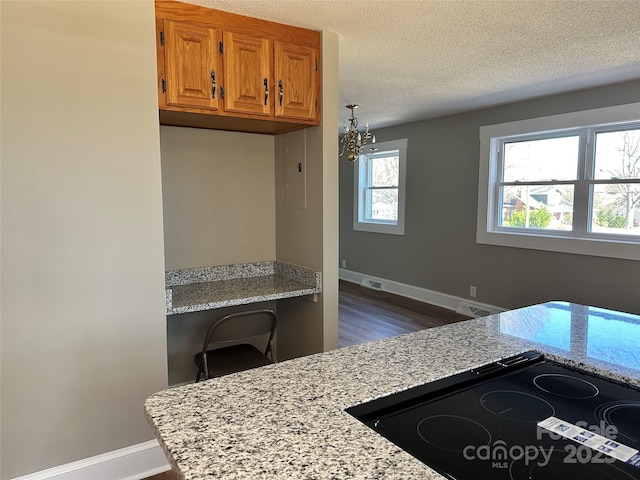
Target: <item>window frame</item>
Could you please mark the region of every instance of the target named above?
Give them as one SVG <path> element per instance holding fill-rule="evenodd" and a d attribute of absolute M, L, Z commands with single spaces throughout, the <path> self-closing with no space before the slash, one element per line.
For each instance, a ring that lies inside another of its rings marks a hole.
<path fill-rule="evenodd" d="M 590 232 L 593 185 L 612 183 L 610 179 L 597 179 L 587 169 L 593 171 L 595 134 L 627 127 L 636 128 L 640 123 L 640 103 L 628 104 L 485 126 L 480 127 L 480 159 L 476 243 L 494 245 L 635 260 L 640 260 L 640 236 Z M 579 172 L 576 181 L 554 181 L 559 184 L 575 182 L 573 231 L 527 229 L 514 227 L 497 227 L 500 202 L 497 183 L 501 182 L 501 155 L 498 150 L 505 140 L 547 138 L 566 135 L 576 132 L 580 133 L 579 154 Z"/>
<path fill-rule="evenodd" d="M 398 188 L 398 213 L 396 221 L 388 220 L 366 220 L 365 215 L 367 203 L 366 196 L 367 185 L 364 184 L 367 177 L 366 168 L 366 155 L 360 155 L 358 159 L 354 164 L 354 191 L 353 230 L 360 231 L 400 235 L 405 235 L 405 202 L 406 180 L 406 155 L 408 144 L 408 139 L 402 139 L 376 143 L 376 150 L 375 155 L 379 155 L 385 152 L 398 151 L 399 164 L 398 185 L 394 187 Z"/>

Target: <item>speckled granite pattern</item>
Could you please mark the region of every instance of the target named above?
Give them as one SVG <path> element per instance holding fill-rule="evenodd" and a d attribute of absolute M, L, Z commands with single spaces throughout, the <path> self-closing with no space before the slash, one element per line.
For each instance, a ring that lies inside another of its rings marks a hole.
<path fill-rule="evenodd" d="M 307 268 L 276 261 L 264 261 L 251 263 L 168 271 L 165 275 L 166 292 L 166 314 L 170 315 L 267 301 L 321 293 L 321 273 Z"/>
<path fill-rule="evenodd" d="M 243 264 L 239 264 L 212 266 L 188 269 L 170 270 L 165 273 L 165 283 L 166 287 L 223 280 L 271 275 L 275 273 L 275 261 L 262 261 Z"/>
<path fill-rule="evenodd" d="M 274 274 L 281 277 L 291 279 L 307 285 L 311 285 L 319 287 L 321 284 L 321 273 L 307 268 L 291 264 L 276 261 L 274 264 Z"/>
<path fill-rule="evenodd" d="M 554 359 L 573 364 L 640 386 L 640 346 L 627 343 L 621 348 L 607 346 L 605 339 L 601 349 L 609 352 L 606 360 L 590 357 L 587 352 L 587 323 L 592 321 L 592 312 L 586 307 L 563 303 L 549 303 L 449 325 L 288 361 L 208 381 L 159 392 L 146 400 L 145 413 L 173 467 L 183 480 L 208 479 L 437 479 L 444 478 L 343 411 L 347 407 L 454 374 L 531 349 L 550 354 Z M 598 321 L 611 329 L 609 339 L 614 341 L 622 321 L 640 330 L 640 317 L 625 315 Z M 566 316 L 570 324 L 568 348 L 548 345 L 557 337 L 556 326 L 565 323 Z M 541 326 L 552 327 L 549 337 L 537 338 Z"/>
<path fill-rule="evenodd" d="M 313 294 L 318 292 L 314 287 L 283 277 L 272 275 L 259 277 L 241 278 L 219 281 L 176 286 L 172 288 L 173 292 L 173 298 L 171 314 L 176 314 L 246 304 Z"/>

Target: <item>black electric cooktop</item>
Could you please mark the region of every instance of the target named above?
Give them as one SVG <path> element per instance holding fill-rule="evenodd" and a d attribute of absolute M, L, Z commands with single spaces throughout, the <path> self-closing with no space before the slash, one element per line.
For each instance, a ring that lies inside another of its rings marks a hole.
<path fill-rule="evenodd" d="M 349 413 L 447 478 L 458 480 L 476 479 L 549 480 L 576 478 L 581 480 L 640 479 L 640 391 L 610 380 L 545 359 L 541 354 L 532 351 L 450 377 L 347 409 Z"/>

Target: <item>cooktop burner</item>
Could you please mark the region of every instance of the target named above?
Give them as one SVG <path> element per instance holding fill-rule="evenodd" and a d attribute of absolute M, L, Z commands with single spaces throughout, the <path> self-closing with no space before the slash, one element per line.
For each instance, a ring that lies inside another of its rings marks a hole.
<path fill-rule="evenodd" d="M 465 447 L 471 442 L 477 445 L 485 446 L 489 444 L 491 440 L 491 434 L 484 426 L 479 423 L 468 418 L 454 415 L 434 415 L 420 420 L 417 426 L 418 435 L 426 442 L 440 449 L 456 452 L 462 452 Z M 433 432 L 441 432 L 437 435 L 433 435 Z M 464 431 L 464 435 L 459 434 Z"/>
<path fill-rule="evenodd" d="M 598 406 L 595 411 L 597 420 L 604 420 L 607 426 L 615 427 L 619 434 L 624 437 L 628 441 L 640 443 L 640 401 L 634 402 L 628 402 L 615 401 L 608 402 Z"/>
<path fill-rule="evenodd" d="M 631 480 L 637 480 L 638 477 L 622 470 L 615 465 L 589 462 L 577 463 L 566 463 L 566 452 L 552 452 L 546 464 L 534 463 L 527 463 L 524 458 L 512 461 L 509 466 L 509 479 L 515 479 L 542 480 L 566 480 L 570 479 L 589 480 L 614 480 L 618 479 Z"/>
<path fill-rule="evenodd" d="M 586 380 L 567 375 L 557 374 L 543 374 L 533 378 L 533 383 L 542 391 L 563 397 L 572 398 L 589 398 L 597 396 L 600 390 L 592 383 Z"/>
<path fill-rule="evenodd" d="M 640 479 L 640 391 L 606 379 L 550 361 L 535 351 L 518 356 L 347 409 L 349 413 L 447 478 L 457 480 L 473 479 L 546 480 L 574 478 L 587 479 Z"/>
<path fill-rule="evenodd" d="M 554 407 L 548 402 L 538 396 L 528 393 L 510 390 L 497 390 L 483 394 L 480 398 L 480 404 L 488 411 L 505 419 L 524 422 L 534 422 L 542 420 L 554 415 L 555 411 Z"/>

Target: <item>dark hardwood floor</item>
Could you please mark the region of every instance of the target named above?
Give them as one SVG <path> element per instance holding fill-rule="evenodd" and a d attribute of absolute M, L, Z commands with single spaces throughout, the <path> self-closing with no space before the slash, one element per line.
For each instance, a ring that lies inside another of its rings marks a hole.
<path fill-rule="evenodd" d="M 340 281 L 339 288 L 339 346 L 343 347 L 380 339 L 468 319 L 468 317 L 446 309 L 382 291 L 373 290 L 350 282 Z"/>
<path fill-rule="evenodd" d="M 438 326 L 471 318 L 443 308 L 421 302 L 385 292 L 369 289 L 350 282 L 340 281 L 339 286 L 339 347 L 349 346 Z M 144 480 L 177 480 L 176 474 L 171 471 L 149 477 Z"/>
<path fill-rule="evenodd" d="M 178 478 L 176 474 L 172 471 L 167 471 L 141 480 L 178 480 Z"/>

